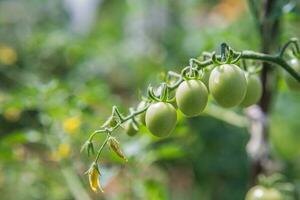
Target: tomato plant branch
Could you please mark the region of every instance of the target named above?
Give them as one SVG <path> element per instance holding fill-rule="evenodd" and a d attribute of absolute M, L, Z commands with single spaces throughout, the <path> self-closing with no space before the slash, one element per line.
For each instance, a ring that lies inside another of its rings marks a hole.
<path fill-rule="evenodd" d="M 300 82 L 300 75 L 284 60 L 283 56 L 289 46 L 289 45 L 294 44 L 294 48 L 293 51 L 296 56 L 300 55 L 300 51 L 298 43 L 298 41 L 296 38 L 292 38 L 285 44 L 279 53 L 280 54 L 274 55 L 266 54 L 248 50 L 245 50 L 241 52 L 232 52 L 240 59 L 248 59 L 264 61 L 278 65 L 284 69 L 285 70 L 298 81 Z M 212 64 L 214 64 L 213 58 L 212 58 L 202 61 L 192 58 L 191 57 L 190 62 L 190 63 L 195 64 L 199 67 L 197 68 L 200 69 Z M 217 59 L 222 59 L 223 61 L 224 54 L 221 55 L 223 56 L 217 56 Z M 224 49 L 224 45 L 220 48 Z"/>
<path fill-rule="evenodd" d="M 192 57 L 189 61 L 189 66 L 183 68 L 180 74 L 172 71 L 168 71 L 168 78 L 173 77 L 177 79 L 174 83 L 168 83 L 168 80 L 161 84 L 160 93 L 159 95 L 156 95 L 152 86 L 148 85 L 148 96 L 146 102 L 148 103 L 142 109 L 134 110 L 132 107 L 130 110 L 130 114 L 126 116 L 123 116 L 117 107 L 113 106 L 111 115 L 107 121 L 104 124 L 101 129 L 94 131 L 89 137 L 83 148 L 87 148 L 88 153 L 93 151 L 93 147 L 92 140 L 97 134 L 106 133 L 107 136 L 98 151 L 94 162 L 96 163 L 99 159 L 103 148 L 107 145 L 109 138 L 114 131 L 123 124 L 131 119 L 135 124 L 136 122 L 135 117 L 145 112 L 148 108 L 151 102 L 161 100 L 167 102 L 172 102 L 175 98 L 168 99 L 168 93 L 176 89 L 182 82 L 190 77 L 195 77 L 197 78 L 203 69 L 211 65 L 217 65 L 229 63 L 235 63 L 241 60 L 242 62 L 247 59 L 256 60 L 272 63 L 278 65 L 284 69 L 297 80 L 300 81 L 300 75 L 285 61 L 283 56 L 287 49 L 290 45 L 294 45 L 293 52 L 295 56 L 300 55 L 298 40 L 293 38 L 286 43 L 278 54 L 273 55 L 246 50 L 239 52 L 235 51 L 229 46 L 225 43 L 221 43 L 221 55 L 218 55 L 214 52 L 205 52 L 203 55 L 204 60 L 199 60 Z M 114 121 L 113 125 L 110 124 Z"/>
<path fill-rule="evenodd" d="M 284 69 L 298 81 L 300 82 L 300 75 L 284 60 L 280 54 L 275 56 L 267 54 L 254 52 L 252 51 L 243 51 L 241 57 L 241 58 L 246 59 L 250 59 L 263 61 L 272 63 L 280 66 Z"/>

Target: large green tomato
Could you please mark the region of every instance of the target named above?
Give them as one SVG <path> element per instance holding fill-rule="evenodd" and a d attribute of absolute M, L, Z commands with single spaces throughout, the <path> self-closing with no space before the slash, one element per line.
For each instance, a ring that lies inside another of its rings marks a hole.
<path fill-rule="evenodd" d="M 284 75 L 285 81 L 288 87 L 292 90 L 300 90 L 300 81 L 299 83 L 296 79 L 286 72 L 285 73 Z M 295 58 L 291 60 L 290 59 L 289 63 L 292 68 L 299 74 L 300 74 L 300 65 L 299 61 Z"/>
<path fill-rule="evenodd" d="M 247 82 L 244 71 L 236 65 L 232 64 L 224 64 L 214 68 L 211 73 L 209 80 L 209 89 L 213 97 L 218 104 L 226 108 L 233 107 L 240 104 L 244 98 L 246 94 L 247 88 Z"/>
<path fill-rule="evenodd" d="M 300 117 L 300 93 L 291 91 L 286 91 L 284 92 L 280 92 L 277 97 L 271 114 L 270 129 L 270 138 L 272 146 L 276 153 L 283 158 L 289 160 L 294 160 L 300 158 L 300 125 L 299 121 Z"/>
<path fill-rule="evenodd" d="M 179 86 L 176 91 L 176 102 L 178 107 L 183 114 L 188 117 L 191 117 L 199 115 L 204 109 L 206 107 L 208 99 L 208 92 L 205 85 L 200 81 L 198 80 L 188 80 L 183 82 L 179 85 Z"/>
<path fill-rule="evenodd" d="M 176 126 L 177 118 L 177 114 L 175 109 L 170 103 L 158 102 L 149 106 L 149 107 L 146 112 L 145 120 L 146 122 L 146 126 L 152 134 L 158 137 L 164 137 L 169 135 L 175 127 Z"/>
<path fill-rule="evenodd" d="M 248 74 L 246 75 L 247 83 L 247 91 L 245 96 L 243 100 L 240 105 L 243 107 L 247 107 L 254 104 L 258 102 L 261 97 L 262 93 L 262 84 L 260 79 L 258 75 L 254 74 Z"/>
<path fill-rule="evenodd" d="M 250 189 L 246 195 L 246 196 L 245 200 L 283 200 L 283 197 L 281 193 L 277 190 L 273 188 L 266 188 L 262 186 L 254 186 L 254 187 Z"/>

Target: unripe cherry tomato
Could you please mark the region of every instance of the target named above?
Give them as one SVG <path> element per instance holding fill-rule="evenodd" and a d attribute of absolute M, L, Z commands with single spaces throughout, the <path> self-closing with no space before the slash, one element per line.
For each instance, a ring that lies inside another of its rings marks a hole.
<path fill-rule="evenodd" d="M 146 122 L 146 126 L 152 134 L 158 137 L 164 137 L 169 135 L 175 127 L 176 126 L 177 118 L 177 114 L 175 108 L 169 103 L 162 102 L 158 102 L 149 106 L 149 108 L 147 109 L 145 118 Z"/>
<path fill-rule="evenodd" d="M 130 120 L 126 122 L 124 126 L 126 134 L 129 136 L 133 136 L 137 134 L 138 130 L 138 127 L 136 127 L 132 120 Z"/>
<path fill-rule="evenodd" d="M 199 115 L 204 109 L 206 107 L 208 99 L 208 92 L 206 86 L 199 80 L 189 80 L 182 82 L 179 86 L 176 91 L 176 102 L 178 107 L 183 114 L 188 117 L 191 117 Z"/>
<path fill-rule="evenodd" d="M 260 79 L 258 75 L 254 74 L 248 74 L 246 75 L 247 83 L 247 91 L 245 96 L 243 100 L 240 105 L 243 107 L 247 107 L 254 104 L 258 102 L 261 97 L 262 93 L 262 84 Z"/>
<path fill-rule="evenodd" d="M 300 81 L 299 83 L 296 79 L 286 72 L 285 72 L 284 76 L 285 80 L 286 83 L 289 88 L 289 89 L 294 90 L 300 90 Z M 289 61 L 290 66 L 299 74 L 300 74 L 300 62 L 295 58 Z"/>
<path fill-rule="evenodd" d="M 209 89 L 213 97 L 218 104 L 226 108 L 233 107 L 241 103 L 246 94 L 247 86 L 247 82 L 244 71 L 236 65 L 232 64 L 224 64 L 214 68 L 211 73 L 209 80 Z"/>
<path fill-rule="evenodd" d="M 137 118 L 137 119 L 141 124 L 146 125 L 145 120 L 145 113 L 147 112 L 142 112 L 144 113 L 139 114 Z M 144 108 L 146 108 L 144 107 L 148 104 L 144 101 L 142 101 L 138 104 L 137 109 L 138 111 Z"/>
<path fill-rule="evenodd" d="M 266 188 L 262 186 L 254 186 L 254 187 L 250 189 L 246 195 L 246 196 L 245 200 L 283 200 L 283 197 L 281 193 L 277 190 L 273 188 Z"/>

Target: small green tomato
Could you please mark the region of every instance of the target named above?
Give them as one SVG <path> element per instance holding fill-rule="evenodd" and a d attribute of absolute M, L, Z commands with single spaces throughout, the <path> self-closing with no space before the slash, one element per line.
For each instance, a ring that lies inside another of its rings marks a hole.
<path fill-rule="evenodd" d="M 199 80 L 188 80 L 183 82 L 179 85 L 179 86 L 176 91 L 176 99 L 177 105 L 180 110 L 185 116 L 190 117 L 196 116 L 200 114 L 203 111 L 207 104 L 208 98 L 208 92 L 206 86 Z"/>
<path fill-rule="evenodd" d="M 261 97 L 262 93 L 262 84 L 260 79 L 258 75 L 254 74 L 248 74 L 246 75 L 247 83 L 247 91 L 245 96 L 243 100 L 240 105 L 243 107 L 247 107 L 254 104 L 258 102 Z"/>
<path fill-rule="evenodd" d="M 285 73 L 284 75 L 285 81 L 289 89 L 294 90 L 298 90 L 299 92 L 300 88 L 300 81 L 299 83 L 296 79 L 286 72 Z M 300 64 L 298 59 L 294 58 L 289 61 L 290 66 L 299 74 L 300 74 Z"/>
<path fill-rule="evenodd" d="M 145 118 L 146 124 L 146 126 L 152 134 L 158 137 L 165 137 L 169 135 L 175 127 L 176 126 L 177 118 L 177 114 L 175 109 L 170 103 L 160 102 L 156 102 L 158 103 L 151 104 L 148 109 L 147 109 Z"/>
<path fill-rule="evenodd" d="M 254 186 L 254 187 L 250 189 L 246 195 L 246 196 L 245 200 L 283 200 L 283 197 L 279 191 L 273 188 L 266 188 L 262 186 Z"/>
<path fill-rule="evenodd" d="M 124 126 L 126 134 L 129 136 L 133 136 L 137 134 L 138 130 L 138 128 L 134 123 L 132 120 L 128 120 L 130 121 L 126 122 Z"/>
<path fill-rule="evenodd" d="M 209 90 L 217 103 L 223 107 L 228 108 L 233 107 L 240 104 L 244 98 L 246 94 L 247 86 L 247 82 L 244 71 L 240 69 L 237 65 L 231 64 L 224 64 L 214 68 L 211 73 L 209 80 Z"/>

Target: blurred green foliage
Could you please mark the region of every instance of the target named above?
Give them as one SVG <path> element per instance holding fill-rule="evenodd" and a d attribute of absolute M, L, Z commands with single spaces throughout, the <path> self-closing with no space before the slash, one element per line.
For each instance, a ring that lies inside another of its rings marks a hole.
<path fill-rule="evenodd" d="M 124 1 L 84 0 L 48 0 L 44 1 L 28 0 L 1 0 L 0 5 L 0 189 L 1 199 L 62 199 L 175 199 L 205 199 L 242 200 L 248 188 L 249 176 L 249 163 L 246 152 L 245 146 L 249 138 L 246 128 L 237 127 L 208 115 L 201 116 L 191 120 L 184 119 L 181 115 L 177 128 L 171 137 L 163 140 L 154 139 L 143 126 L 137 137 L 129 138 L 119 129 L 117 137 L 130 161 L 126 164 L 106 149 L 100 163 L 102 171 L 101 181 L 105 189 L 105 194 L 93 194 L 88 186 L 87 178 L 84 174 L 92 160 L 78 151 L 90 132 L 98 128 L 110 114 L 112 105 L 117 104 L 125 114 L 128 107 L 135 106 L 149 83 L 159 83 L 160 72 L 170 70 L 179 70 L 187 64 L 188 58 L 198 56 L 203 50 L 214 50 L 221 42 L 226 41 L 236 49 L 259 49 L 259 38 L 244 1 L 220 0 L 210 1 L 206 0 L 168 1 L 157 0 L 151 1 L 130 0 Z M 290 181 L 300 183 L 299 119 L 300 113 L 299 95 L 288 92 L 285 85 L 280 82 L 274 108 L 272 140 L 274 144 L 274 154 L 282 165 Z M 299 5 L 293 11 L 284 15 L 283 40 L 293 36 L 300 36 Z M 99 135 L 98 146 L 105 137 Z M 284 137 L 290 134 L 292 138 Z"/>

